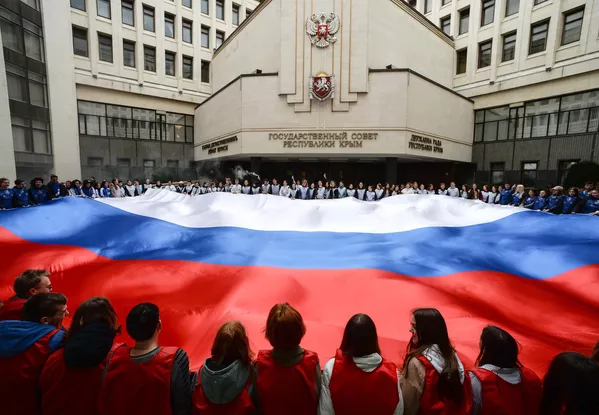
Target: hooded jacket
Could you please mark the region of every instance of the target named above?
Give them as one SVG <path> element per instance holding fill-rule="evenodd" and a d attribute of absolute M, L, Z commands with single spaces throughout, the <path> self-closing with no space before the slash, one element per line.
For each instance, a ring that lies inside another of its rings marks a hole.
<path fill-rule="evenodd" d="M 36 322 L 8 320 L 6 321 L 0 321 L 0 357 L 13 357 L 25 351 L 40 339 L 56 329 L 57 327 Z M 50 352 L 54 352 L 59 348 L 66 332 L 61 330 L 52 336 L 49 341 Z"/>
<path fill-rule="evenodd" d="M 222 365 L 215 362 L 209 357 L 204 363 L 198 374 L 204 393 L 210 403 L 221 405 L 227 404 L 234 401 L 244 390 L 247 384 L 252 369 L 243 365 L 241 361 L 237 360 L 229 365 Z M 251 385 L 249 390 L 250 396 L 255 396 L 255 386 Z"/>
<path fill-rule="evenodd" d="M 2 306 L 0 306 L 0 321 L 7 320 L 21 320 L 21 311 L 26 300 L 17 296 L 14 296 L 7 300 L 6 300 Z"/>

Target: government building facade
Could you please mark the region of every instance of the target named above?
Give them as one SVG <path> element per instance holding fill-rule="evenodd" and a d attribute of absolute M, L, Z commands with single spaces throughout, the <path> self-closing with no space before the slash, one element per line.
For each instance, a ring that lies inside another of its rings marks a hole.
<path fill-rule="evenodd" d="M 0 62 L 0 176 L 28 179 L 53 172 L 64 178 L 173 178 L 225 177 L 237 166 L 269 178 L 340 179 L 370 183 L 415 180 L 426 182 L 522 183 L 529 188 L 561 183 L 571 164 L 599 159 L 599 2 L 592 0 L 275 0 L 73 0 L 0 0 L 1 51 Z"/>

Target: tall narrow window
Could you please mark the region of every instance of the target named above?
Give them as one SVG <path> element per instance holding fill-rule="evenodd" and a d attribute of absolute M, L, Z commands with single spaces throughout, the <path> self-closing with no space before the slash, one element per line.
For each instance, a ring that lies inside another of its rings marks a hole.
<path fill-rule="evenodd" d="M 537 178 L 538 162 L 523 162 L 522 164 L 521 179 L 521 183 L 526 187 L 535 187 Z"/>
<path fill-rule="evenodd" d="M 460 50 L 456 51 L 456 74 L 462 74 L 466 72 L 467 62 L 467 48 L 465 48 Z"/>
<path fill-rule="evenodd" d="M 502 58 L 502 62 L 514 60 L 515 56 L 516 36 L 516 32 L 512 32 L 503 35 L 503 43 Z"/>
<path fill-rule="evenodd" d="M 205 48 L 209 48 L 210 46 L 210 28 L 206 26 L 201 26 L 201 47 Z"/>
<path fill-rule="evenodd" d="M 110 0 L 97 0 L 97 12 L 98 16 L 99 16 L 109 19 L 111 18 L 111 13 Z"/>
<path fill-rule="evenodd" d="M 182 0 L 182 5 L 189 8 L 192 8 L 192 0 Z"/>
<path fill-rule="evenodd" d="M 469 29 L 469 20 L 470 8 L 468 7 L 459 11 L 459 35 L 463 34 L 468 33 Z"/>
<path fill-rule="evenodd" d="M 545 20 L 531 25 L 531 33 L 529 49 L 529 55 L 542 52 L 546 50 L 546 47 L 548 31 L 550 20 Z"/>
<path fill-rule="evenodd" d="M 224 32 L 216 31 L 216 43 L 215 48 L 218 49 L 223 43 L 225 38 L 225 34 Z"/>
<path fill-rule="evenodd" d="M 193 79 L 193 57 L 183 56 L 183 78 L 186 79 Z"/>
<path fill-rule="evenodd" d="M 479 43 L 478 58 L 478 69 L 482 68 L 487 67 L 491 65 L 492 48 L 492 39 L 484 42 Z"/>
<path fill-rule="evenodd" d="M 87 29 L 80 28 L 73 26 L 72 28 L 73 40 L 73 44 L 74 54 L 79 56 L 88 57 L 88 48 Z"/>
<path fill-rule="evenodd" d="M 123 62 L 124 66 L 131 67 L 135 68 L 135 42 L 127 40 L 123 40 Z"/>
<path fill-rule="evenodd" d="M 173 52 L 166 51 L 165 54 L 165 71 L 166 75 L 175 76 L 175 68 L 176 54 Z"/>
<path fill-rule="evenodd" d="M 144 45 L 144 70 L 152 72 L 156 72 L 156 50 L 155 48 L 150 46 Z"/>
<path fill-rule="evenodd" d="M 451 27 L 451 16 L 447 16 L 440 19 L 440 27 L 441 29 L 446 35 L 451 36 L 450 25 Z"/>
<path fill-rule="evenodd" d="M 86 4 L 85 0 L 71 0 L 70 3 L 72 8 L 78 9 L 84 11 L 86 11 Z"/>
<path fill-rule="evenodd" d="M 122 23 L 126 25 L 134 26 L 134 4 L 133 0 L 122 0 Z"/>
<path fill-rule="evenodd" d="M 182 40 L 187 43 L 192 43 L 193 36 L 192 23 L 191 21 L 183 19 L 182 22 Z"/>
<path fill-rule="evenodd" d="M 209 83 L 210 81 L 210 62 L 208 61 L 202 60 L 201 63 L 201 82 L 204 83 Z"/>
<path fill-rule="evenodd" d="M 99 60 L 101 61 L 113 63 L 113 59 L 112 36 L 98 33 L 99 47 Z"/>
<path fill-rule="evenodd" d="M 489 24 L 493 23 L 494 19 L 495 5 L 495 0 L 482 0 L 481 23 L 481 27 Z"/>
<path fill-rule="evenodd" d="M 430 12 L 431 12 L 432 8 L 432 0 L 424 0 L 424 13 L 426 14 Z"/>
<path fill-rule="evenodd" d="M 562 35 L 562 40 L 561 44 L 564 45 L 576 42 L 580 40 L 581 35 L 581 31 L 584 14 L 584 8 L 585 7 L 570 11 L 564 13 L 564 19 Z"/>
<path fill-rule="evenodd" d="M 154 32 L 155 30 L 155 18 L 154 8 L 150 7 L 146 5 L 143 5 L 143 14 L 144 30 L 151 31 L 149 32 Z"/>
<path fill-rule="evenodd" d="M 236 4 L 232 4 L 232 24 L 236 26 L 239 25 L 239 14 L 240 6 Z"/>
<path fill-rule="evenodd" d="M 209 15 L 209 0 L 201 0 L 201 13 L 208 15 Z"/>
<path fill-rule="evenodd" d="M 491 175 L 490 179 L 492 185 L 496 185 L 503 184 L 504 182 L 505 163 L 501 162 L 497 163 L 490 163 L 490 169 Z"/>
<path fill-rule="evenodd" d="M 505 15 L 506 17 L 514 14 L 518 13 L 519 10 L 520 0 L 507 0 L 506 5 L 506 10 Z"/>
<path fill-rule="evenodd" d="M 175 38 L 175 16 L 171 14 L 167 13 L 165 13 L 165 37 L 171 38 Z"/>
<path fill-rule="evenodd" d="M 222 0 L 216 0 L 216 18 L 222 20 L 224 20 L 224 1 Z"/>

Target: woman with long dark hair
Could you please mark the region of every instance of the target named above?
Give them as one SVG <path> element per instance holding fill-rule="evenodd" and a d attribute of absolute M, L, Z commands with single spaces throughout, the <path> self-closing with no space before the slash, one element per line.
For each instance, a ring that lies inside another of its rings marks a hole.
<path fill-rule="evenodd" d="M 403 414 L 403 401 L 397 368 L 393 363 L 386 360 L 381 356 L 375 324 L 370 317 L 365 314 L 356 314 L 347 323 L 341 344 L 334 358 L 328 361 L 324 368 L 319 409 L 320 415 L 387 414 L 399 415 Z"/>
<path fill-rule="evenodd" d="M 193 395 L 193 415 L 220 414 L 250 415 L 256 413 L 255 383 L 256 375 L 252 364 L 253 356 L 245 329 L 240 321 L 231 321 L 222 325 L 219 329 L 214 340 L 211 351 L 211 357 L 206 360 L 198 372 L 197 381 Z"/>
<path fill-rule="evenodd" d="M 449 339 L 447 327 L 444 318 L 438 310 L 433 308 L 423 308 L 414 310 L 411 317 L 411 330 L 412 336 L 408 345 L 402 371 L 403 378 L 402 389 L 405 402 L 406 414 L 411 415 L 423 414 L 464 415 L 469 414 L 471 406 L 470 381 L 465 374 L 464 368 Z"/>
<path fill-rule="evenodd" d="M 540 415 L 599 415 L 599 365 L 590 358 L 574 352 L 564 352 L 556 356 L 552 361 L 544 380 L 540 411 Z"/>
<path fill-rule="evenodd" d="M 77 309 L 73 317 L 72 322 L 64 342 L 64 348 L 52 354 L 45 364 L 40 380 L 42 411 L 43 415 L 61 415 L 98 414 L 98 395 L 106 362 L 109 357 L 117 347 L 122 346 L 113 344 L 115 337 L 120 331 L 120 326 L 116 326 L 117 316 L 114 309 L 108 300 L 103 297 L 93 297 L 83 302 Z"/>
<path fill-rule="evenodd" d="M 542 392 L 542 386 L 539 377 L 532 371 L 522 366 L 518 359 L 519 347 L 515 339 L 507 332 L 496 326 L 488 326 L 483 329 L 480 339 L 480 352 L 475 363 L 476 368 L 469 372 L 472 388 L 473 406 L 472 415 L 486 414 L 495 415 L 507 414 L 520 415 L 535 414 L 538 410 Z"/>

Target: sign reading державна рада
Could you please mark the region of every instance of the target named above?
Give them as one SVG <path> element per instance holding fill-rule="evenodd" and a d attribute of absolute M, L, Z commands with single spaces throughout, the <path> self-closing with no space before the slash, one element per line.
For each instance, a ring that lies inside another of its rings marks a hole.
<path fill-rule="evenodd" d="M 412 135 L 409 143 L 408 144 L 408 148 L 423 151 L 439 153 L 443 153 L 442 140 L 434 139 L 417 135 Z"/>
<path fill-rule="evenodd" d="M 363 141 L 377 140 L 378 133 L 368 132 L 350 132 L 330 133 L 269 133 L 269 140 L 279 140 L 283 142 L 283 148 L 333 148 L 337 147 L 337 142 L 339 148 L 363 148 Z"/>

